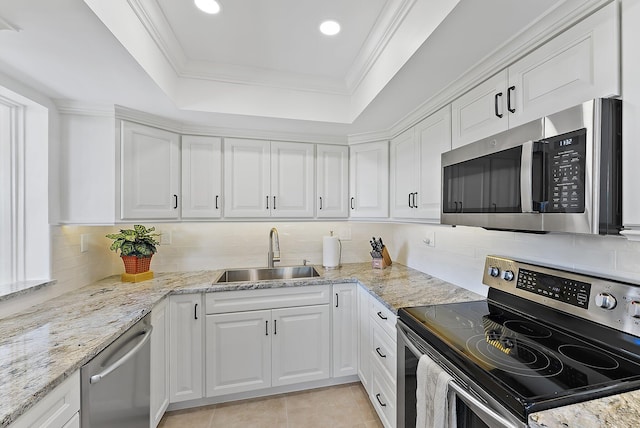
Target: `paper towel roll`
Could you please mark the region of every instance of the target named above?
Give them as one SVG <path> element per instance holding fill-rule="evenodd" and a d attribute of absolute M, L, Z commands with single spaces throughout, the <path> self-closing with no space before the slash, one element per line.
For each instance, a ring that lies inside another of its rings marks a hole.
<path fill-rule="evenodd" d="M 338 237 L 332 236 L 323 236 L 323 267 L 328 268 L 335 268 L 339 267 L 340 259 L 340 251 L 341 253 L 340 242 Z"/>

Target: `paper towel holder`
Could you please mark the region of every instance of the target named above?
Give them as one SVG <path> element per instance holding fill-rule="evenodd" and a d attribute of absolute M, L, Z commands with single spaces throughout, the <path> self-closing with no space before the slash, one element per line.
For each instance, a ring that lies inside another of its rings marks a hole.
<path fill-rule="evenodd" d="M 336 237 L 336 240 L 338 244 L 338 258 L 337 263 L 336 265 L 328 266 L 326 265 L 328 264 L 325 259 L 325 250 L 324 245 L 325 243 L 323 239 L 323 268 L 327 270 L 339 269 L 341 265 L 342 247 L 342 243 L 340 239 Z M 330 236 L 324 238 L 333 238 L 334 234 L 332 230 L 330 232 Z"/>

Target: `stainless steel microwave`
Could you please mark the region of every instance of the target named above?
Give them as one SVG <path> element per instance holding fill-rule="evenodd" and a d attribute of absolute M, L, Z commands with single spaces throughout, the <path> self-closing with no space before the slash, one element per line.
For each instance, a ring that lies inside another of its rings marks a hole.
<path fill-rule="evenodd" d="M 536 232 L 559 232 L 601 234 L 618 234 L 622 227 L 622 213 L 621 128 L 622 114 L 621 101 L 613 99 L 595 99 L 442 154 L 442 195 L 441 224 L 479 226 L 489 229 L 514 230 Z"/>

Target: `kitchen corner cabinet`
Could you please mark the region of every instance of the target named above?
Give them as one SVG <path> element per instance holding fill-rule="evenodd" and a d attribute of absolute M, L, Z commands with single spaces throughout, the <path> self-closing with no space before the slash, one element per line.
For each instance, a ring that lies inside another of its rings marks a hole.
<path fill-rule="evenodd" d="M 150 428 L 156 428 L 163 416 L 169 404 L 170 395 L 169 378 L 169 358 L 170 350 L 169 346 L 170 318 L 168 304 L 166 299 L 152 309 L 151 320 L 151 324 L 153 328 L 151 338 L 150 367 L 151 372 L 150 383 Z"/>
<path fill-rule="evenodd" d="M 314 217 L 314 145 L 310 144 L 229 138 L 225 140 L 224 155 L 224 211 L 225 217 L 242 218 L 270 217 L 293 218 Z"/>
<path fill-rule="evenodd" d="M 450 107 L 448 105 L 390 141 L 390 151 L 391 216 L 395 218 L 420 219 L 439 222 L 440 215 L 441 175 L 441 153 L 451 150 L 451 122 Z"/>
<path fill-rule="evenodd" d="M 350 164 L 349 168 L 350 180 L 350 216 L 354 218 L 387 218 L 389 213 L 389 146 L 387 141 L 358 144 L 350 146 Z"/>
<path fill-rule="evenodd" d="M 332 325 L 333 360 L 332 369 L 332 377 L 336 377 L 354 375 L 358 374 L 358 309 L 357 286 L 355 283 L 333 284 Z"/>
<path fill-rule="evenodd" d="M 206 395 L 210 397 L 330 378 L 330 286 L 309 286 L 281 289 L 246 290 L 206 294 Z"/>
<path fill-rule="evenodd" d="M 153 219 L 164 220 L 174 220 L 179 218 L 180 168 L 180 143 L 178 134 L 139 124 L 122 121 L 120 154 L 121 162 L 120 195 L 121 220 Z"/>
<path fill-rule="evenodd" d="M 452 102 L 452 146 L 455 148 L 594 98 L 620 95 L 620 32 L 618 2 L 613 2 L 536 49 L 507 68 Z"/>
<path fill-rule="evenodd" d="M 80 408 L 80 373 L 77 371 L 42 398 L 30 409 L 22 415 L 14 422 L 9 425 L 9 428 L 30 428 L 35 427 L 58 428 L 80 428 L 80 422 L 79 414 Z M 9 399 L 9 397 L 4 397 L 4 399 Z"/>
<path fill-rule="evenodd" d="M 222 209 L 222 138 L 203 136 L 182 136 L 181 158 L 182 172 L 182 193 L 181 215 L 183 219 L 200 218 L 212 219 L 221 217 Z"/>
<path fill-rule="evenodd" d="M 170 317 L 170 402 L 172 403 L 202 398 L 204 381 L 203 364 L 203 326 L 204 320 L 202 308 L 202 294 L 180 294 L 171 296 L 169 301 Z"/>
<path fill-rule="evenodd" d="M 349 155 L 347 146 L 339 146 L 318 144 L 316 148 L 316 216 L 319 218 L 346 218 L 349 214 L 348 202 L 349 198 L 348 192 L 349 180 Z"/>

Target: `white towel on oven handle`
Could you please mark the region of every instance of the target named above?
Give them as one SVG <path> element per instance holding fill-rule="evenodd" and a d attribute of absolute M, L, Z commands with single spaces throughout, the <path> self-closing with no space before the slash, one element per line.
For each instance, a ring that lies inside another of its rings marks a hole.
<path fill-rule="evenodd" d="M 449 382 L 453 381 L 452 377 L 428 356 L 423 354 L 419 359 L 416 378 L 417 382 L 416 395 L 416 428 L 454 428 L 456 424 L 455 399 L 454 394 L 449 388 Z"/>

